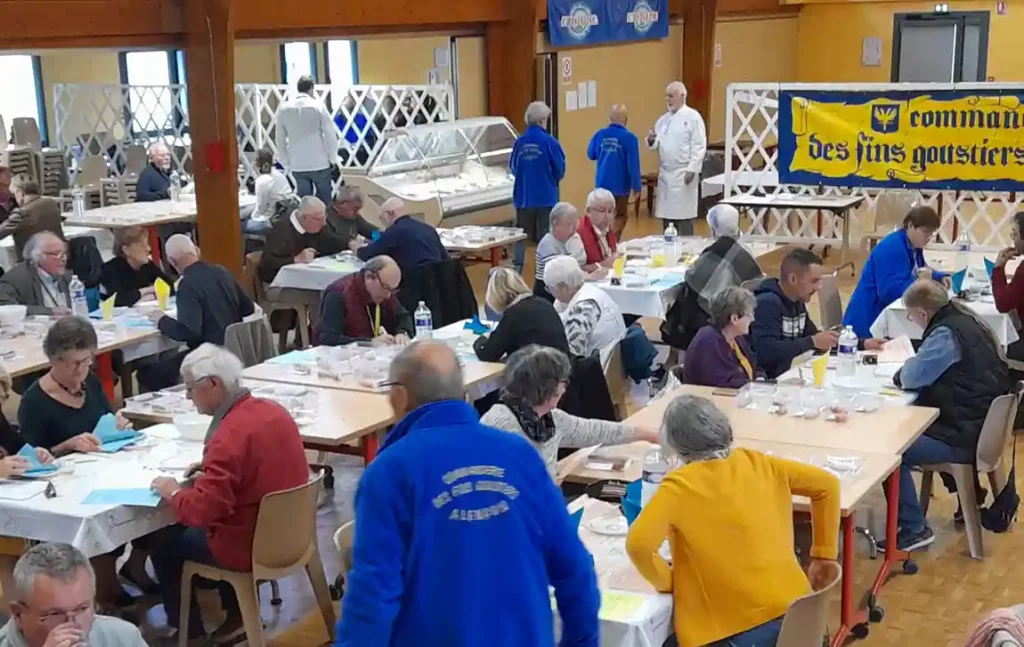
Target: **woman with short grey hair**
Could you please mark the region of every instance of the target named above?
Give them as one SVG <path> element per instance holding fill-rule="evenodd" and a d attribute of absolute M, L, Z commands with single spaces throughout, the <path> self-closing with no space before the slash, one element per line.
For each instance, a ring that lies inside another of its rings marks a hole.
<path fill-rule="evenodd" d="M 733 446 L 733 433 L 727 416 L 706 398 L 682 394 L 668 405 L 661 428 L 662 448 L 679 457 L 680 465 L 667 474 L 629 529 L 625 547 L 636 568 L 659 591 L 673 594 L 675 630 L 680 645 L 742 645 L 746 647 L 775 647 L 785 610 L 795 600 L 838 580 L 838 531 L 840 516 L 839 483 L 834 475 L 813 466 Z M 792 500 L 795 495 L 808 497 L 811 502 L 812 542 L 808 572 L 803 573 L 793 551 Z M 658 553 L 666 539 L 671 540 L 671 565 Z"/>
<path fill-rule="evenodd" d="M 586 357 L 603 350 L 607 350 L 625 336 L 626 329 L 621 310 L 605 291 L 586 281 L 586 275 L 574 258 L 567 256 L 557 256 L 547 262 L 544 274 L 544 284 L 556 301 L 555 307 L 559 312 L 564 323 L 570 355 L 580 357 Z"/>
<path fill-rule="evenodd" d="M 724 388 L 739 388 L 755 379 L 764 377 L 764 372 L 757 367 L 756 357 L 746 340 L 750 326 L 754 319 L 755 301 L 753 294 L 745 288 L 733 286 L 725 288 L 712 299 L 710 322 L 699 330 L 687 349 L 687 357 L 683 367 L 683 383 Z"/>
<path fill-rule="evenodd" d="M 544 102 L 536 101 L 527 106 L 524 118 L 528 128 L 516 139 L 510 156 L 509 169 L 514 178 L 513 195 L 513 206 L 516 211 L 516 224 L 525 231 L 531 242 L 539 243 L 549 229 L 549 214 L 558 201 L 558 185 L 565 173 L 565 155 L 560 143 L 545 129 L 552 112 Z M 513 265 L 516 272 L 522 274 L 525 257 L 525 241 L 519 241 L 514 244 Z"/>
<path fill-rule="evenodd" d="M 505 365 L 505 385 L 498 402 L 480 419 L 483 424 L 524 436 L 539 451 L 553 479 L 557 471 L 557 456 L 559 447 L 586 447 L 596 445 L 615 445 L 641 440 L 656 442 L 658 434 L 654 431 L 601 420 L 586 419 L 571 415 L 557 408 L 570 376 L 571 366 L 567 355 L 555 349 L 532 344 L 512 354 Z"/>

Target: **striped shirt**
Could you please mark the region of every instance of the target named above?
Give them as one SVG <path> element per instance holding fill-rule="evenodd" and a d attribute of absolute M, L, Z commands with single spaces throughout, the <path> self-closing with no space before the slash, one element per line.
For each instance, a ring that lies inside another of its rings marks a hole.
<path fill-rule="evenodd" d="M 535 281 L 543 281 L 544 270 L 548 261 L 556 256 L 565 255 L 571 256 L 582 265 L 587 260 L 581 237 L 576 232 L 566 241 L 559 241 L 550 231 L 542 238 L 537 247 L 535 265 Z"/>

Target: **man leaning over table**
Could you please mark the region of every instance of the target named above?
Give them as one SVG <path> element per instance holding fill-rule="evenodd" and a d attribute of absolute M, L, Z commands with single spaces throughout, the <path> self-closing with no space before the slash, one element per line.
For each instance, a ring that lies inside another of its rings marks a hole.
<path fill-rule="evenodd" d="M 403 274 L 396 262 L 388 256 L 378 256 L 369 260 L 359 271 L 334 281 L 324 292 L 314 337 L 316 345 L 337 346 L 359 341 L 372 342 L 376 345 L 405 344 L 414 336 L 413 318 L 396 297 Z"/>
<path fill-rule="evenodd" d="M 274 402 L 254 397 L 241 386 L 242 362 L 225 349 L 206 343 L 190 353 L 180 367 L 187 394 L 199 412 L 220 420 L 205 444 L 201 466 L 191 486 L 168 477 L 156 477 L 151 486 L 171 508 L 178 523 L 153 534 L 151 559 L 158 578 L 169 626 L 188 633 L 190 644 L 205 645 L 205 630 L 196 596 L 192 595 L 188 628 L 178 627 L 182 569 L 184 561 L 194 561 L 245 572 L 252 570 L 252 545 L 261 499 L 270 493 L 297 487 L 309 481 L 309 470 L 298 428 L 288 412 Z M 218 586 L 227 619 L 211 636 L 215 645 L 244 633 L 236 596 L 230 586 Z M 167 645 L 177 645 L 176 637 L 168 640 Z"/>
<path fill-rule="evenodd" d="M 385 255 L 390 256 L 407 276 L 411 276 L 414 270 L 423 266 L 448 260 L 450 256 L 434 227 L 407 215 L 405 204 L 400 198 L 391 197 L 381 205 L 380 219 L 385 228 L 377 240 L 371 242 L 357 250 L 358 259 L 365 261 L 373 257 Z"/>
<path fill-rule="evenodd" d="M 905 551 L 920 549 L 934 542 L 934 536 L 921 510 L 911 471 L 912 466 L 940 463 L 974 463 L 980 433 L 992 401 L 1010 390 L 1010 379 L 1002 348 L 993 331 L 970 310 L 950 300 L 946 287 L 929 279 L 919 279 L 909 287 L 902 297 L 909 318 L 924 329 L 922 343 L 915 356 L 907 360 L 894 377 L 895 384 L 904 390 L 917 391 L 916 405 L 940 409 L 938 418 L 903 454 L 900 470 L 897 549 Z M 942 479 L 949 489 L 955 492 L 955 482 L 949 477 Z M 879 542 L 879 548 L 884 550 L 884 542 Z M 979 495 L 979 506 L 985 495 Z"/>
<path fill-rule="evenodd" d="M 581 542 L 565 508 L 565 502 L 536 451 L 523 437 L 481 425 L 474 407 L 464 401 L 463 373 L 454 352 L 444 344 L 420 341 L 403 350 L 391 363 L 389 398 L 397 421 L 376 458 L 364 471 L 355 496 L 355 526 L 351 567 L 334 645 L 338 647 L 411 647 L 550 646 L 555 643 L 550 585 L 562 619 L 562 647 L 597 647 L 599 643 L 598 609 L 600 602 L 592 558 Z"/>
<path fill-rule="evenodd" d="M 24 249 L 25 259 L 0 277 L 0 305 L 26 305 L 28 315 L 63 316 L 71 313 L 70 281 L 72 275 L 66 270 L 67 256 L 67 243 L 51 232 L 41 232 L 29 238 Z"/>
<path fill-rule="evenodd" d="M 324 203 L 316 197 L 307 195 L 300 200 L 298 208 L 289 217 L 278 220 L 266 237 L 266 246 L 262 254 L 258 269 L 259 279 L 270 285 L 282 267 L 292 264 L 309 264 L 318 257 L 336 254 L 347 249 L 346 241 L 336 234 L 327 224 L 326 208 Z"/>

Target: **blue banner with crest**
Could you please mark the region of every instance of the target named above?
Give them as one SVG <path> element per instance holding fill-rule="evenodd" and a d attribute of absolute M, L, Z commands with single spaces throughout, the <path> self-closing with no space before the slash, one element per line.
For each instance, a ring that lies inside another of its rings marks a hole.
<path fill-rule="evenodd" d="M 667 0 L 547 0 L 548 16 L 548 35 L 550 44 L 556 46 L 576 46 L 615 42 L 634 41 L 667 38 L 669 30 Z"/>

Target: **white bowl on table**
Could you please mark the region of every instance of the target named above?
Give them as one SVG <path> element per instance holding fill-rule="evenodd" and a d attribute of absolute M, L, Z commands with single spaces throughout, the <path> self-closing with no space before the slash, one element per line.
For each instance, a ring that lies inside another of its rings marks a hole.
<path fill-rule="evenodd" d="M 173 425 L 178 431 L 181 437 L 185 440 L 201 442 L 205 440 L 207 431 L 212 420 L 211 416 L 192 412 L 175 415 L 172 420 Z"/>
<path fill-rule="evenodd" d="M 0 326 L 5 327 L 17 327 L 21 325 L 26 318 L 27 310 L 27 306 L 23 305 L 2 305 L 0 308 Z"/>

